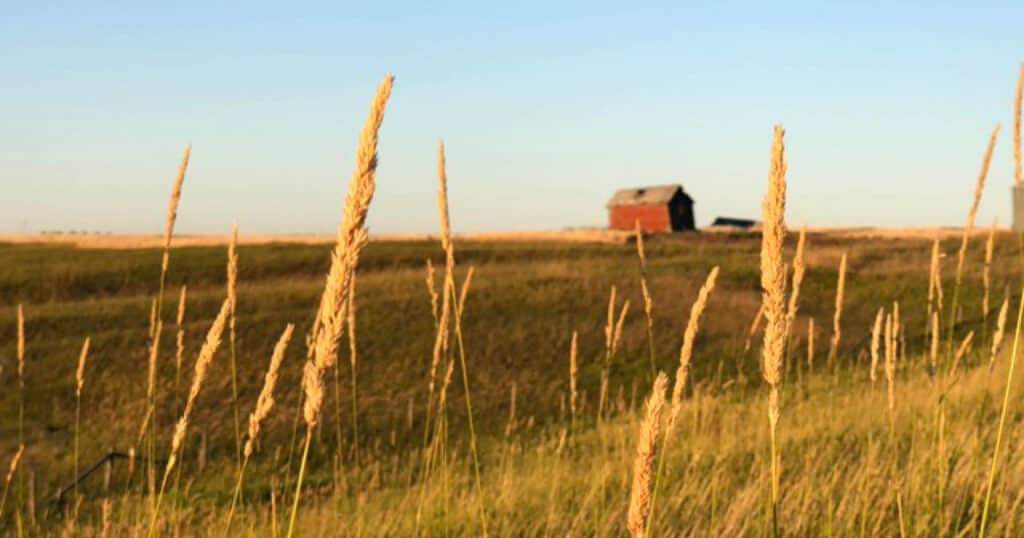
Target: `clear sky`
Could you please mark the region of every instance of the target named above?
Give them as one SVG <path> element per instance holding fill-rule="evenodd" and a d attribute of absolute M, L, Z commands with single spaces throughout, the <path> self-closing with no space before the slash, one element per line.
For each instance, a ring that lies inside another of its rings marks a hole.
<path fill-rule="evenodd" d="M 435 146 L 440 136 L 447 142 L 453 227 L 458 231 L 545 229 L 604 224 L 606 199 L 619 187 L 678 182 L 695 198 L 698 226 L 716 216 L 757 217 L 766 180 L 772 124 L 782 122 L 787 130 L 790 223 L 898 226 L 961 225 L 965 216 L 988 134 L 997 121 L 1003 124 L 978 222 L 1010 217 L 1012 97 L 1019 63 L 1024 59 L 1024 1 L 997 2 L 803 2 L 464 2 L 362 3 L 236 2 L 10 2 L 2 7 L 0 30 L 0 231 L 67 229 L 155 233 L 162 230 L 166 199 L 184 143 L 195 146 L 180 210 L 179 232 L 226 232 L 235 218 L 244 233 L 331 232 L 336 225 L 358 135 L 373 89 L 388 70 L 398 77 L 381 134 L 378 194 L 370 213 L 371 232 L 435 232 Z"/>

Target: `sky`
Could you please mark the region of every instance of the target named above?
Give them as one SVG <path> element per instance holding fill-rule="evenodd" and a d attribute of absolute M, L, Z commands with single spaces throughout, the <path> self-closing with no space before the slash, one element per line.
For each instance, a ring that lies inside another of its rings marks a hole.
<path fill-rule="evenodd" d="M 378 188 L 368 219 L 371 233 L 436 232 L 436 145 L 442 137 L 447 147 L 452 221 L 455 232 L 555 229 L 605 225 L 605 203 L 616 188 L 679 182 L 694 199 L 698 227 L 718 216 L 757 218 L 767 176 L 772 126 L 779 122 L 787 129 L 788 221 L 816 226 L 934 226 L 963 224 L 989 134 L 996 123 L 1003 124 L 978 217 L 979 225 L 1010 221 L 1012 102 L 1018 67 L 1024 59 L 1024 2 L 601 2 L 161 2 L 26 2 L 6 4 L 0 23 L 0 232 L 80 230 L 122 233 L 161 233 L 176 165 L 186 142 L 194 146 L 179 211 L 179 233 L 225 233 L 236 219 L 243 233 L 314 233 L 334 231 L 354 159 L 355 145 L 373 90 L 387 71 L 397 77 L 380 136 Z"/>

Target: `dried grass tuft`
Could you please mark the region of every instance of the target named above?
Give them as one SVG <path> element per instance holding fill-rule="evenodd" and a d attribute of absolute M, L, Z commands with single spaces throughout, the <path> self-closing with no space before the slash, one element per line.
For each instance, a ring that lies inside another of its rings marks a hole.
<path fill-rule="evenodd" d="M 657 443 L 662 411 L 665 401 L 665 393 L 667 378 L 664 373 L 659 373 L 655 380 L 651 395 L 647 401 L 641 425 L 633 467 L 633 478 L 627 518 L 627 526 L 632 537 L 637 538 L 646 537 L 651 496 L 653 468 L 657 452 Z"/>
<path fill-rule="evenodd" d="M 1009 303 L 1009 293 L 1007 293 L 1000 309 L 997 319 L 996 329 L 993 337 L 990 354 L 990 369 L 994 364 L 1001 347 L 1005 334 L 1005 327 L 1007 318 Z"/>
<path fill-rule="evenodd" d="M 274 348 L 270 362 L 264 380 L 263 386 L 257 400 L 256 407 L 249 417 L 248 436 L 243 452 L 244 458 L 249 458 L 253 451 L 253 445 L 260 432 L 261 425 L 272 409 L 275 402 L 273 394 L 278 377 L 278 372 L 294 330 L 294 324 L 288 324 L 279 338 Z"/>
<path fill-rule="evenodd" d="M 838 272 L 833 323 L 833 332 L 830 346 L 828 359 L 831 366 L 837 357 L 841 336 L 841 320 L 844 300 L 847 263 L 847 255 L 844 251 L 841 258 Z"/>
<path fill-rule="evenodd" d="M 681 401 L 688 375 L 695 340 L 701 318 L 711 292 L 714 288 L 720 267 L 716 266 L 710 271 L 691 308 L 690 316 L 685 330 L 682 344 L 680 350 L 680 356 L 679 365 L 676 372 L 671 400 L 668 424 L 665 431 L 670 433 L 674 427 L 681 408 Z"/>
<path fill-rule="evenodd" d="M 877 377 L 877 368 L 880 357 L 880 347 L 883 319 L 885 315 L 884 308 L 879 308 L 874 321 L 871 337 L 871 346 L 870 350 L 871 356 L 870 375 L 870 379 L 873 385 Z"/>

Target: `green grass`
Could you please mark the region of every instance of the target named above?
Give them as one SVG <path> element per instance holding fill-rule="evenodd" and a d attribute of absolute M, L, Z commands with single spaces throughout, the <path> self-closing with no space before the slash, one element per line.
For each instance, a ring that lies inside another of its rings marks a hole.
<path fill-rule="evenodd" d="M 463 322 L 475 419 L 480 432 L 485 496 L 493 535 L 621 535 L 635 426 L 630 409 L 646 395 L 651 376 L 633 245 L 456 242 L 459 268 L 477 267 Z M 948 427 L 952 473 L 946 507 L 931 506 L 930 479 L 938 463 L 926 459 L 934 404 L 918 353 L 923 350 L 929 242 L 918 240 L 852 240 L 812 234 L 782 412 L 783 499 L 780 520 L 785 534 L 820 534 L 830 520 L 835 535 L 857 534 L 863 519 L 868 536 L 892 532 L 885 490 L 892 456 L 900 460 L 911 534 L 935 535 L 936 513 L 946 512 L 950 535 L 973 526 L 990 456 L 1001 376 L 975 370 L 951 399 Z M 144 410 L 148 313 L 159 270 L 159 250 L 84 250 L 59 245 L 0 245 L 0 385 L 0 466 L 16 451 L 17 411 L 14 304 L 25 303 L 27 337 L 25 470 L 36 476 L 37 534 L 65 524 L 59 513 L 46 513 L 48 495 L 71 475 L 75 365 L 83 337 L 93 338 L 82 403 L 82 467 L 112 449 L 125 450 L 134 443 Z M 757 536 L 764 530 L 766 435 L 764 401 L 755 353 L 743 354 L 743 340 L 759 302 L 758 237 L 691 234 L 647 241 L 657 366 L 673 373 L 689 306 L 711 266 L 722 266 L 695 347 L 691 377 L 701 393 L 686 402 L 690 421 L 673 440 L 654 530 Z M 444 265 L 439 245 L 431 242 L 372 242 L 361 258 L 358 295 L 360 469 L 346 468 L 346 483 L 336 488 L 331 471 L 337 425 L 330 382 L 323 424 L 312 445 L 303 535 L 334 535 L 321 525 L 371 535 L 407 535 L 414 527 L 420 491 L 410 458 L 423 439 L 423 413 L 434 328 L 424 278 L 425 259 Z M 272 476 L 281 490 L 305 350 L 302 342 L 321 292 L 328 263 L 328 246 L 276 244 L 240 247 L 238 316 L 239 393 L 244 413 L 252 410 L 274 342 L 287 322 L 297 326 L 278 384 L 277 400 L 247 474 L 244 507 L 236 527 L 266 535 Z M 189 533 L 215 532 L 234 485 L 234 443 L 227 353 L 222 349 L 199 399 L 183 458 L 181 483 L 166 499 L 169 518 Z M 596 407 L 603 343 L 604 310 L 610 285 L 634 303 L 611 375 L 611 398 L 625 400 L 620 418 L 607 427 L 615 449 L 605 454 L 589 421 L 557 455 L 567 383 L 569 341 L 573 330 L 580 331 L 580 382 L 590 417 Z M 185 381 L 208 325 L 223 299 L 225 248 L 192 247 L 173 250 L 163 319 L 171 324 L 179 285 L 189 285 Z M 912 361 L 901 372 L 898 447 L 887 447 L 884 395 L 872 393 L 864 380 L 870 327 L 877 307 L 900 299 Z M 461 390 L 449 390 L 448 418 L 456 455 L 444 496 L 437 480 L 427 489 L 423 527 L 431 534 L 471 535 L 477 518 L 464 445 L 466 426 Z M 96 523 L 101 497 L 116 499 L 114 522 L 145 533 L 143 503 L 135 502 L 140 476 L 126 490 L 124 465 L 118 464 L 108 493 L 99 474 L 83 486 L 82 521 Z M 839 374 L 823 373 L 838 260 L 844 250 L 850 254 Z M 158 423 L 164 452 L 181 408 L 173 388 L 173 325 L 167 325 L 161 345 Z M 980 325 L 980 240 L 969 250 L 960 336 Z M 1011 461 L 996 488 L 992 535 L 1000 535 L 1009 523 L 1008 504 L 1021 489 L 1024 475 Z M 997 243 L 992 304 L 997 310 L 1006 284 L 1017 282 L 1016 242 L 1008 236 Z M 817 372 L 806 389 L 802 384 L 806 317 L 815 316 L 819 346 Z M 517 385 L 520 428 L 510 439 L 504 436 L 510 385 Z M 341 428 L 350 443 L 349 392 L 343 381 Z M 205 467 L 199 472 L 200 439 L 206 438 Z M 1007 453 L 1020 449 L 1020 438 L 1010 433 Z M 986 343 L 975 345 L 974 362 L 983 362 Z M 1011 409 L 1010 432 L 1021 423 L 1021 412 Z M 947 303 L 954 261 L 946 259 Z M 10 501 L 0 528 L 11 528 Z M 414 411 L 411 430 L 406 422 L 410 401 Z M 279 517 L 288 505 L 277 499 Z"/>

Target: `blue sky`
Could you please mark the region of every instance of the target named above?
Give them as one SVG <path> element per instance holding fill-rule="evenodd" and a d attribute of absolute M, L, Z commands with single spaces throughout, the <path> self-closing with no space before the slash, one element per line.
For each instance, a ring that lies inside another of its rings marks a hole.
<path fill-rule="evenodd" d="M 996 215 L 1006 224 L 1010 214 L 1012 98 L 1018 66 L 1024 59 L 1024 2 L 833 2 L 751 3 L 721 1 L 650 3 L 609 2 L 223 3 L 23 3 L 4 6 L 0 28 L 0 231 L 71 229 L 161 232 L 167 195 L 183 145 L 195 146 L 180 211 L 179 230 L 185 233 L 226 232 L 235 218 L 244 233 L 330 232 L 335 228 L 364 112 L 377 82 L 388 70 L 398 77 L 381 135 L 378 189 L 369 224 L 376 233 L 436 231 L 434 158 L 437 139 L 444 136 L 448 150 L 452 219 L 456 231 L 543 229 L 604 224 L 604 202 L 617 187 L 680 182 L 695 199 L 699 226 L 717 215 L 756 217 L 766 180 L 771 126 L 780 121 L 787 129 L 790 222 L 824 226 L 855 225 L 906 226 L 959 225 L 964 219 L 988 133 L 997 121 L 1003 124 L 978 221 L 985 225 Z"/>

